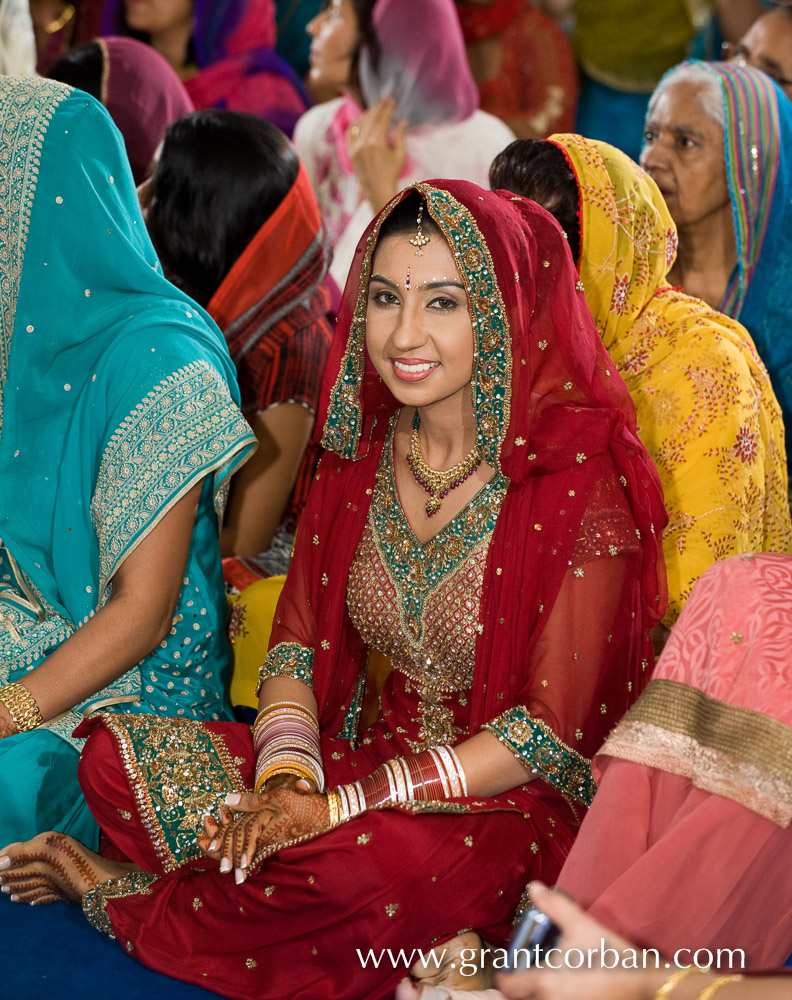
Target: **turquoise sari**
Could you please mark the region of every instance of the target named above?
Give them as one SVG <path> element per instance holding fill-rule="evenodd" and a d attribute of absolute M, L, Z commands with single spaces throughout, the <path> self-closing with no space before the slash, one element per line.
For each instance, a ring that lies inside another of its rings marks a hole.
<path fill-rule="evenodd" d="M 95 844 L 97 830 L 82 801 L 76 775 L 80 743 L 70 735 L 82 717 L 101 709 L 206 719 L 228 718 L 227 684 L 231 660 L 224 627 L 226 608 L 221 578 L 218 529 L 231 475 L 253 450 L 255 440 L 239 410 L 235 374 L 221 333 L 206 313 L 165 279 L 142 219 L 122 139 L 104 109 L 86 94 L 44 79 L 0 78 L 0 651 L 0 684 L 21 679 L 92 616 L 111 597 L 114 572 L 193 485 L 203 483 L 183 584 L 169 637 L 131 670 L 59 718 L 34 731 L 0 740 L 0 843 L 27 838 L 44 829 L 58 828 Z"/>

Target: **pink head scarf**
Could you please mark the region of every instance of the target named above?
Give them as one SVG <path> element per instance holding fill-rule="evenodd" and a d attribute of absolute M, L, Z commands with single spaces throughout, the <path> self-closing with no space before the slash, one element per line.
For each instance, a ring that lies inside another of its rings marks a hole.
<path fill-rule="evenodd" d="M 424 0 L 419 4 L 408 4 L 401 0 L 378 0 L 373 10 L 373 28 L 380 45 L 380 56 L 375 68 L 370 50 L 365 45 L 360 52 L 359 69 L 360 83 L 366 106 L 370 107 L 385 97 L 392 97 L 397 105 L 393 120 L 407 119 L 409 128 L 430 124 L 457 122 L 467 119 L 479 106 L 478 90 L 469 67 L 461 28 L 453 0 Z"/>
<path fill-rule="evenodd" d="M 102 87 L 102 102 L 123 135 L 136 184 L 142 180 L 168 125 L 194 110 L 194 106 L 183 84 L 169 63 L 150 46 L 131 38 L 121 37 L 108 37 L 97 41 L 103 50 L 104 68 Z"/>

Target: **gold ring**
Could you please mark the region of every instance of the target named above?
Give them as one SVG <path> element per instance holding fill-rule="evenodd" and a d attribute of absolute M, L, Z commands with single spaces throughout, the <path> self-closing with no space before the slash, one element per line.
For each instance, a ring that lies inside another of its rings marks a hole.
<path fill-rule="evenodd" d="M 357 125 L 352 125 L 350 130 L 350 134 L 352 138 L 357 138 L 360 133 L 360 127 Z"/>

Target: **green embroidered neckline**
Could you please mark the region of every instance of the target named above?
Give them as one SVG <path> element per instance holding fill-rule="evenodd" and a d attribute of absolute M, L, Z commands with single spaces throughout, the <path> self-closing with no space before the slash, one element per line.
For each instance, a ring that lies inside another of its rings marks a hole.
<path fill-rule="evenodd" d="M 375 544 L 396 590 L 402 622 L 411 641 L 415 644 L 420 640 L 424 605 L 427 598 L 469 555 L 476 545 L 489 538 L 494 530 L 508 486 L 508 479 L 501 473 L 495 473 L 455 517 L 424 543 L 417 538 L 403 510 L 396 486 L 393 458 L 393 439 L 398 412 L 392 416 L 382 455 L 371 507 L 371 523 Z"/>

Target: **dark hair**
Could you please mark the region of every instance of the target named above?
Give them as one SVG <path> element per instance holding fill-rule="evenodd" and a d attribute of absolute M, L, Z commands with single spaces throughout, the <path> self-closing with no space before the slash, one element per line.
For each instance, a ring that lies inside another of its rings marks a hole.
<path fill-rule="evenodd" d="M 528 139 L 518 139 L 505 148 L 494 160 L 490 169 L 490 186 L 493 190 L 505 189 L 535 201 L 554 216 L 566 234 L 571 251 L 576 264 L 580 262 L 581 240 L 579 216 L 579 189 L 577 181 L 564 154 L 558 146 L 546 140 Z"/>
<path fill-rule="evenodd" d="M 152 179 L 146 223 L 168 278 L 202 305 L 206 305 L 255 234 L 282 202 L 297 179 L 300 161 L 291 143 L 279 129 L 256 116 L 227 110 L 203 109 L 186 116 L 168 127 Z"/>
<path fill-rule="evenodd" d="M 417 219 L 420 206 L 423 204 L 424 208 L 422 215 L 422 230 L 425 235 L 431 236 L 436 235 L 445 241 L 445 236 L 436 222 L 429 216 L 424 198 L 417 191 L 413 191 L 398 204 L 383 223 L 379 233 L 378 244 L 388 237 L 408 234 L 412 237 L 417 233 Z"/>
<path fill-rule="evenodd" d="M 62 55 L 50 66 L 45 75 L 49 78 L 82 90 L 102 102 L 102 82 L 104 70 L 104 55 L 99 41 L 91 41 L 74 47 Z"/>

